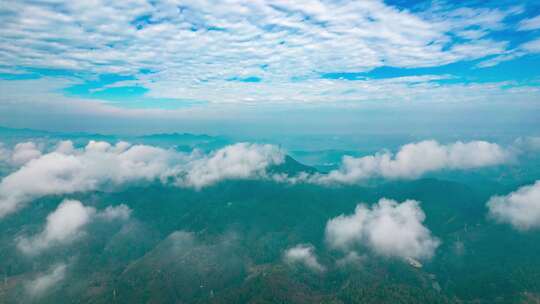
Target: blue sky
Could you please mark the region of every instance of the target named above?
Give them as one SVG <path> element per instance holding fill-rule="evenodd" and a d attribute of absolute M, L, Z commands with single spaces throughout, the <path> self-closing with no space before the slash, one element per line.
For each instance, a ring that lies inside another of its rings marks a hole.
<path fill-rule="evenodd" d="M 144 0 L 114 1 L 8 1 L 0 6 L 0 117 L 9 126 L 49 129 L 104 131 L 128 131 L 135 121 L 139 132 L 182 129 L 213 133 L 234 133 L 248 125 L 260 125 L 257 131 L 279 123 L 307 132 L 315 125 L 329 132 L 345 133 L 350 132 L 340 121 L 350 121 L 350 129 L 366 120 L 380 126 L 382 121 L 365 114 L 375 107 L 382 118 L 398 111 L 426 120 L 434 112 L 457 110 L 451 116 L 466 110 L 472 115 L 487 108 L 500 114 L 492 122 L 529 120 L 531 113 L 539 113 L 540 89 L 540 4 L 536 1 L 240 1 L 166 1 Z M 529 132 L 537 132 L 539 127 L 530 121 Z M 96 123 L 76 123 L 88 118 Z"/>

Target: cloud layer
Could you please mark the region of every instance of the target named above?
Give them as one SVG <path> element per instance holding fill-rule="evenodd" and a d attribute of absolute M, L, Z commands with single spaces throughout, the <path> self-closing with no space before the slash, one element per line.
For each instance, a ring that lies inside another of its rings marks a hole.
<path fill-rule="evenodd" d="M 514 29 L 507 20 L 523 13 L 524 7 L 469 7 L 435 4 L 417 9 L 402 9 L 379 0 L 334 2 L 311 0 L 301 3 L 280 0 L 262 1 L 164 1 L 132 0 L 121 3 L 105 0 L 87 2 L 57 1 L 52 2 L 16 1 L 0 8 L 2 30 L 0 36 L 0 67 L 13 74 L 24 73 L 27 68 L 70 70 L 70 79 L 95 80 L 94 75 L 113 74 L 128 76 L 92 89 L 96 91 L 123 88 L 145 88 L 147 97 L 216 103 L 256 103 L 321 102 L 349 100 L 408 99 L 423 94 L 426 100 L 436 100 L 440 94 L 445 99 L 452 99 L 457 95 L 448 93 L 456 91 L 463 99 L 479 91 L 492 89 L 493 85 L 461 83 L 457 86 L 439 85 L 430 81 L 445 75 L 425 75 L 429 79 L 377 81 L 348 81 L 339 78 L 321 79 L 327 73 L 365 72 L 384 66 L 403 68 L 432 67 L 493 56 L 509 56 L 517 51 L 524 52 L 527 48 L 510 49 L 511 35 L 498 40 L 494 34 Z M 517 28 L 524 30 L 535 29 L 537 18 L 523 20 Z M 488 97 L 496 97 L 505 91 L 503 83 L 498 83 Z M 434 97 L 426 92 L 438 90 Z"/>
<path fill-rule="evenodd" d="M 363 204 L 358 205 L 352 215 L 341 215 L 328 221 L 326 228 L 325 236 L 327 243 L 331 248 L 347 252 L 351 252 L 360 247 L 366 247 L 377 254 L 390 257 L 428 259 L 432 257 L 440 242 L 437 238 L 432 236 L 430 231 L 423 224 L 425 215 L 419 206 L 419 202 L 412 200 L 407 200 L 401 203 L 384 198 L 370 208 Z"/>
<path fill-rule="evenodd" d="M 61 142 L 55 151 L 40 156 L 30 161 L 16 171 L 5 177 L 0 183 L 0 218 L 15 211 L 31 200 L 47 195 L 58 194 L 65 194 L 83 191 L 89 191 L 134 182 L 173 179 L 177 185 L 199 189 L 226 179 L 239 179 L 264 177 L 266 168 L 284 161 L 284 153 L 275 146 L 240 143 L 223 148 L 209 155 L 204 155 L 197 151 L 190 154 L 146 145 L 131 145 L 125 142 L 119 142 L 114 145 L 104 142 L 90 141 L 83 149 L 75 149 L 71 142 Z"/>
<path fill-rule="evenodd" d="M 11 158 L 11 162 L 15 165 L 19 166 L 24 164 L 33 159 L 37 158 L 41 156 L 41 152 L 38 148 L 36 144 L 32 142 L 25 142 L 23 143 L 19 143 L 14 147 Z"/>
<path fill-rule="evenodd" d="M 388 151 L 357 158 L 349 156 L 344 157 L 340 168 L 327 174 L 298 172 L 291 176 L 281 172 L 269 173 L 267 169 L 285 162 L 285 152 L 276 146 L 265 144 L 238 143 L 224 147 L 208 154 L 195 150 L 189 153 L 145 145 L 134 145 L 124 142 L 113 144 L 91 140 L 84 148 L 75 148 L 71 141 L 62 141 L 51 152 L 43 153 L 31 142 L 16 145 L 12 152 L 5 148 L 8 159 L 16 158 L 21 167 L 2 179 L 0 183 L 0 217 L 14 212 L 32 200 L 49 195 L 58 195 L 116 187 L 127 183 L 159 181 L 183 187 L 190 187 L 198 190 L 224 180 L 237 179 L 264 179 L 290 183 L 313 183 L 323 185 L 329 185 L 338 183 L 351 184 L 374 178 L 399 179 L 413 179 L 430 172 L 448 169 L 452 170 L 478 168 L 502 164 L 512 159 L 512 150 L 503 148 L 496 144 L 483 141 L 459 142 L 443 145 L 435 141 L 425 141 L 404 145 L 395 155 Z"/>
<path fill-rule="evenodd" d="M 266 169 L 271 166 L 283 163 L 285 158 L 284 153 L 276 146 L 266 144 L 262 145 L 243 143 L 237 144 L 225 147 L 208 156 L 203 157 L 195 160 L 189 164 L 190 168 L 186 175 L 180 178 L 178 182 L 180 185 L 193 187 L 199 189 L 205 186 L 210 185 L 222 180 L 229 179 L 243 179 L 257 177 L 264 177 L 266 174 Z"/>
<path fill-rule="evenodd" d="M 0 141 L 0 162 L 3 162 L 11 166 L 16 168 L 21 166 L 33 159 L 38 158 L 42 155 L 41 146 L 33 142 L 29 141 L 30 142 L 24 142 L 18 143 L 11 149 L 7 147 L 2 143 Z"/>
<path fill-rule="evenodd" d="M 447 169 L 471 169 L 502 164 L 510 160 L 512 153 L 496 144 L 483 141 L 457 142 L 450 144 L 442 145 L 435 141 L 430 140 L 404 145 L 395 155 L 390 152 L 383 152 L 373 155 L 357 158 L 349 156 L 343 157 L 342 164 L 338 170 L 334 170 L 325 175 L 317 175 L 309 178 L 312 182 L 321 183 L 354 183 L 371 178 L 408 179 L 416 178 L 424 174 L 435 171 Z"/>
<path fill-rule="evenodd" d="M 489 211 L 489 215 L 496 220 L 502 223 L 507 223 L 520 230 L 528 230 L 538 228 L 540 227 L 540 181 L 536 181 L 534 184 L 522 187 L 515 191 L 503 196 L 495 196 L 491 197 L 487 204 Z"/>
<path fill-rule="evenodd" d="M 416 14 L 408 10 L 401 10 L 378 0 L 333 2 L 311 0 L 301 4 L 284 1 L 233 1 L 225 3 L 217 1 L 156 1 L 134 0 L 121 3 L 101 0 L 90 2 L 72 2 L 38 3 L 30 1 L 15 2 L 1 8 L 3 29 L 0 38 L 11 43 L 2 45 L 0 65 L 9 66 L 15 64 L 19 66 L 48 67 L 105 73 L 125 72 L 138 74 L 141 69 L 159 70 L 159 78 L 172 79 L 187 85 L 185 90 L 204 81 L 224 80 L 235 76 L 242 79 L 252 76 L 270 77 L 275 79 L 291 77 L 291 73 L 310 74 L 315 66 L 321 72 L 350 71 L 356 72 L 384 65 L 405 67 L 441 65 L 465 59 L 472 59 L 500 53 L 505 49 L 506 43 L 489 39 L 486 34 L 505 28 L 504 19 L 521 11 L 514 8 L 500 9 L 435 7 L 423 14 Z M 474 35 L 465 29 L 473 27 L 477 29 Z"/>

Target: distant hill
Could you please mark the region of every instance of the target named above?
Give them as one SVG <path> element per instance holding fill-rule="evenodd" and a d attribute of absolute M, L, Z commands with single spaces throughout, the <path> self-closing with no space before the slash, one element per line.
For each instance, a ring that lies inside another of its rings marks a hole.
<path fill-rule="evenodd" d="M 3 127 L 0 126 L 0 141 L 13 141 L 30 140 L 34 138 L 44 139 L 71 140 L 75 142 L 79 142 L 91 140 L 100 140 L 113 142 L 118 140 L 118 137 L 113 135 L 105 135 L 96 133 L 74 132 L 56 132 L 23 128 L 24 129 Z"/>
<path fill-rule="evenodd" d="M 197 135 L 198 134 L 184 133 L 179 133 L 173 132 L 175 133 L 161 133 L 139 136 L 138 138 L 146 140 L 179 140 L 177 139 L 186 140 L 192 140 L 196 141 L 203 140 L 212 140 L 216 138 L 205 134 Z"/>
<path fill-rule="evenodd" d="M 279 165 L 274 166 L 270 168 L 269 172 L 274 173 L 284 173 L 288 175 L 293 176 L 298 174 L 302 172 L 311 173 L 315 173 L 319 171 L 316 168 L 302 164 L 290 156 L 286 154 L 285 162 Z"/>
<path fill-rule="evenodd" d="M 191 150 L 194 148 L 198 148 L 207 151 L 218 149 L 231 143 L 231 141 L 221 136 L 212 136 L 204 134 L 178 133 L 160 133 L 156 134 L 152 134 L 134 137 L 132 141 L 146 144 L 163 146 L 168 147 L 174 147 L 180 150 Z"/>
<path fill-rule="evenodd" d="M 163 133 L 143 135 L 139 136 L 133 135 L 108 135 L 96 133 L 74 132 L 55 132 L 39 130 L 2 127 L 0 125 L 0 141 L 13 144 L 20 141 L 36 139 L 65 140 L 71 140 L 77 145 L 83 145 L 90 140 L 96 140 L 105 141 L 113 143 L 120 140 L 124 140 L 132 143 L 136 143 L 176 148 L 180 150 L 190 150 L 197 148 L 208 151 L 220 148 L 232 142 L 223 137 L 218 137 L 202 134 L 201 135 L 186 133 Z"/>
<path fill-rule="evenodd" d="M 4 127 L 0 126 L 0 137 L 4 138 L 7 137 L 38 137 L 49 136 L 53 133 L 46 131 L 36 130 L 24 128 L 25 129 L 12 128 Z"/>

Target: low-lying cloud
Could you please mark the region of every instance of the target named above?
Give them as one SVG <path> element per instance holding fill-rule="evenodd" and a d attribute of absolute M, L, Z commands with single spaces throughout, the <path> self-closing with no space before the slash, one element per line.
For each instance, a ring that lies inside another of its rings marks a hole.
<path fill-rule="evenodd" d="M 536 228 L 540 228 L 540 180 L 531 185 L 524 186 L 515 191 L 503 196 L 495 196 L 491 197 L 487 204 L 490 217 L 501 223 L 507 223 L 519 230 L 528 230 Z"/>
<path fill-rule="evenodd" d="M 28 293 L 32 297 L 38 297 L 43 295 L 53 288 L 58 284 L 65 278 L 66 274 L 67 264 L 61 263 L 50 268 L 47 272 L 39 274 L 36 278 L 26 283 L 25 287 Z"/>
<path fill-rule="evenodd" d="M 121 185 L 132 182 L 146 182 L 158 180 L 179 186 L 200 189 L 229 179 L 270 179 L 278 182 L 297 183 L 313 183 L 323 185 L 340 184 L 354 184 L 370 178 L 409 179 L 416 178 L 426 173 L 446 169 L 464 169 L 477 168 L 502 164 L 510 160 L 512 156 L 511 149 L 504 149 L 496 144 L 483 141 L 457 142 L 443 146 L 435 141 L 425 141 L 404 145 L 396 154 L 386 151 L 369 156 L 359 157 L 344 156 L 341 167 L 326 174 L 300 172 L 293 176 L 282 173 L 268 173 L 268 168 L 285 163 L 285 152 L 276 146 L 265 144 L 238 143 L 224 147 L 208 154 L 204 154 L 197 150 L 187 153 L 146 145 L 134 145 L 124 142 L 119 142 L 113 145 L 107 142 L 91 141 L 83 148 L 74 148 L 73 143 L 68 140 L 59 143 L 53 151 L 44 154 L 31 142 L 18 144 L 11 154 L 21 166 L 3 179 L 0 183 L 0 218 L 16 211 L 32 200 L 48 195 L 55 195 L 97 190 Z"/>
<path fill-rule="evenodd" d="M 300 244 L 288 249 L 284 252 L 283 257 L 284 262 L 290 265 L 302 265 L 313 271 L 318 272 L 323 272 L 327 269 L 319 263 L 314 251 L 316 250 L 312 245 L 308 244 Z"/>
<path fill-rule="evenodd" d="M 25 164 L 31 160 L 39 157 L 43 154 L 38 144 L 31 142 L 22 142 L 17 144 L 11 149 L 7 148 L 3 143 L 0 143 L 0 161 L 8 164 L 14 167 L 19 167 Z"/>
<path fill-rule="evenodd" d="M 222 148 L 209 156 L 205 156 L 190 163 L 190 168 L 186 175 L 179 179 L 179 184 L 185 186 L 190 186 L 199 189 L 225 179 L 243 179 L 257 177 L 265 177 L 267 168 L 273 165 L 277 165 L 283 163 L 286 155 L 276 146 L 267 144 L 263 145 L 244 143 L 239 143 Z"/>
<path fill-rule="evenodd" d="M 23 165 L 33 159 L 37 158 L 41 156 L 41 151 L 35 143 L 31 142 L 20 143 L 16 144 L 12 152 L 11 161 L 13 164 L 18 166 Z"/>
<path fill-rule="evenodd" d="M 325 236 L 327 244 L 332 248 L 346 252 L 351 252 L 360 247 L 366 247 L 377 254 L 390 257 L 428 259 L 432 257 L 440 242 L 423 224 L 426 216 L 419 206 L 419 201 L 407 200 L 401 203 L 384 198 L 370 208 L 363 204 L 357 206 L 354 213 L 350 215 L 341 215 L 329 220 L 326 227 Z"/>
<path fill-rule="evenodd" d="M 117 219 L 124 220 L 128 219 L 131 211 L 127 206 L 121 205 L 113 207 L 109 205 L 105 210 L 100 212 L 92 207 L 84 206 L 80 201 L 74 200 L 64 200 L 55 211 L 51 212 L 47 217 L 45 225 L 42 231 L 31 237 L 22 237 L 18 239 L 17 246 L 22 252 L 28 255 L 34 255 L 55 246 L 68 244 L 82 237 L 85 233 L 84 227 L 97 218 L 101 218 L 109 221 Z"/>
<path fill-rule="evenodd" d="M 540 137 L 530 136 L 526 136 L 528 137 L 521 137 L 517 138 L 514 142 L 514 146 L 521 151 L 527 153 L 537 153 L 540 149 Z"/>
<path fill-rule="evenodd" d="M 202 155 L 198 151 L 187 153 L 145 145 L 131 145 L 125 142 L 119 142 L 113 145 L 106 142 L 90 141 L 84 148 L 75 149 L 70 141 L 60 143 L 54 151 L 42 155 L 33 159 L 14 172 L 4 178 L 0 183 L 0 218 L 19 209 L 27 203 L 42 196 L 95 190 L 108 186 L 116 186 L 131 182 L 160 180 L 164 182 L 171 179 L 179 186 L 192 187 L 198 189 L 211 185 L 225 179 L 239 179 L 264 177 L 267 167 L 284 161 L 284 153 L 275 146 L 240 143 L 225 147 L 209 155 Z"/>
<path fill-rule="evenodd" d="M 360 157 L 344 156 L 340 168 L 332 171 L 325 175 L 317 175 L 309 177 L 310 181 L 323 184 L 334 183 L 343 183 L 350 184 L 371 178 L 406 179 L 417 178 L 429 172 L 446 169 L 467 169 L 478 168 L 502 164 L 510 160 L 512 153 L 496 144 L 483 141 L 457 142 L 444 146 L 433 140 L 429 140 L 403 145 L 396 154 L 387 151 L 368 156 Z"/>

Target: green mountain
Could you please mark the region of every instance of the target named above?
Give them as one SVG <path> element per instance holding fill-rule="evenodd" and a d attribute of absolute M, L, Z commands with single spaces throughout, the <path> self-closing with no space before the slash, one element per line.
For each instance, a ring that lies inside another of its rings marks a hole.
<path fill-rule="evenodd" d="M 536 303 L 540 298 L 540 258 L 540 233 L 534 230 L 521 232 L 487 218 L 486 201 L 494 194 L 503 194 L 528 183 L 537 170 L 531 167 L 527 174 L 508 173 L 507 178 L 489 177 L 504 170 L 500 168 L 489 173 L 479 172 L 469 175 L 446 173 L 415 180 L 396 181 L 374 180 L 356 185 L 326 186 L 303 183 L 294 184 L 274 182 L 270 179 L 250 179 L 226 180 L 199 190 L 156 181 L 132 183 L 100 190 L 63 195 L 51 195 L 34 200 L 16 214 L 0 219 L 0 303 L 382 303 Z M 432 258 L 423 260 L 421 269 L 413 267 L 403 260 L 378 254 L 363 243 L 356 246 L 358 262 L 343 265 L 344 253 L 331 248 L 325 238 L 327 221 L 338 216 L 352 214 L 359 203 L 374 205 L 382 197 L 400 202 L 410 199 L 418 200 L 426 217 L 423 224 L 440 243 Z M 129 220 L 92 221 L 67 245 L 57 244 L 38 255 L 24 255 L 17 246 L 19 241 L 42 231 L 48 216 L 66 198 L 79 200 L 99 212 L 112 205 L 126 204 L 132 211 Z M 210 147 L 226 143 L 224 139 L 202 135 L 180 134 L 160 134 L 135 138 L 145 143 L 173 147 Z M 325 271 L 317 272 L 305 266 L 287 264 L 283 258 L 286 250 L 300 244 L 310 244 Z M 38 297 L 30 295 L 28 284 L 60 263 L 67 265 L 64 277 Z M 282 173 L 294 176 L 303 172 L 314 173 L 318 170 L 287 155 L 284 163 L 270 168 L 268 174 Z M 32 130 L 19 131 L 32 137 Z M 5 132 L 20 132 L 1 129 Z"/>

